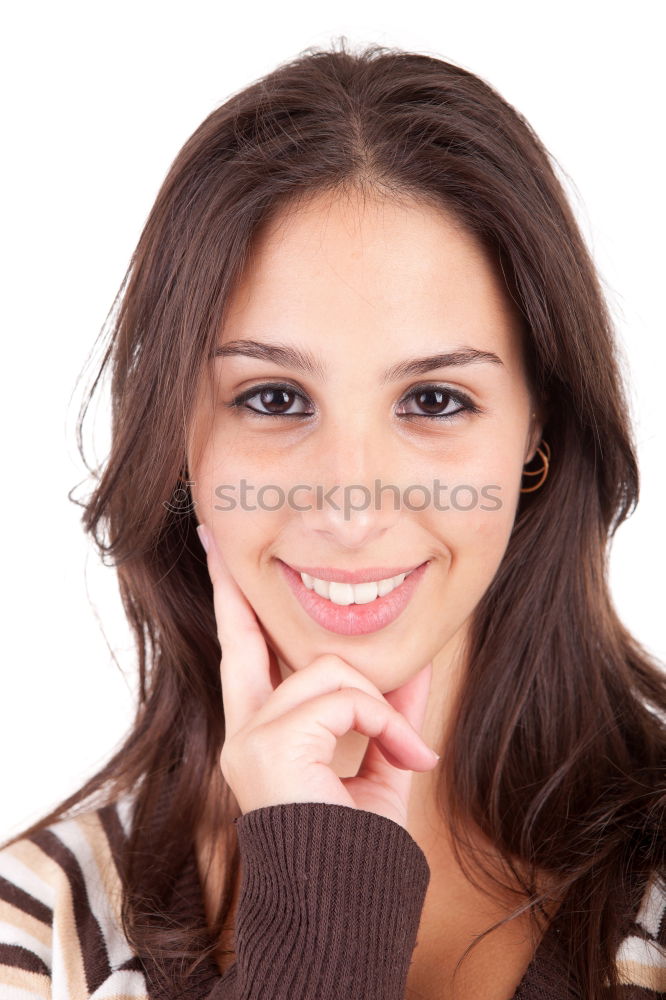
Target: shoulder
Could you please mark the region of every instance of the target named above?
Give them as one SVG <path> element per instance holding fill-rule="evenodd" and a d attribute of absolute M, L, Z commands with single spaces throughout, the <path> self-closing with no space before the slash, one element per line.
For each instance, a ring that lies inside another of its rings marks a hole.
<path fill-rule="evenodd" d="M 616 956 L 617 965 L 621 983 L 640 987 L 666 994 L 666 879 L 658 873 L 654 873 L 648 883 L 639 906 L 628 933 L 622 941 Z"/>
<path fill-rule="evenodd" d="M 4 987 L 22 998 L 27 992 L 36 997 L 93 997 L 100 988 L 139 999 L 147 996 L 139 963 L 122 932 L 120 914 L 122 890 L 115 859 L 129 828 L 131 801 L 127 799 L 65 819 L 29 835 L 0 850 L 0 993 Z"/>

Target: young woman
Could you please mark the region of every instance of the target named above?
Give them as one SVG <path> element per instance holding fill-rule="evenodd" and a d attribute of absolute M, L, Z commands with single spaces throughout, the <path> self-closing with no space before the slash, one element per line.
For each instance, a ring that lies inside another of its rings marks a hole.
<path fill-rule="evenodd" d="M 638 471 L 613 332 L 592 261 L 544 147 L 521 115 L 484 81 L 447 61 L 375 46 L 354 54 L 342 47 L 307 52 L 229 99 L 200 125 L 174 161 L 147 221 L 120 294 L 102 367 L 113 370 L 113 448 L 84 511 L 84 526 L 114 563 L 138 650 L 140 697 L 134 726 L 115 757 L 79 791 L 0 850 L 0 994 L 9 998 L 405 998 L 628 998 L 666 996 L 664 789 L 666 685 L 663 670 L 619 621 L 607 583 L 607 543 L 638 502 Z"/>

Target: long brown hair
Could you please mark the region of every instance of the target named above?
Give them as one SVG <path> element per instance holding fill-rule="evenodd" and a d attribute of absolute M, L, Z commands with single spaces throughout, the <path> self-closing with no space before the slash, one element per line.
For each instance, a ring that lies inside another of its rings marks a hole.
<path fill-rule="evenodd" d="M 220 774 L 219 757 L 225 734 L 212 592 L 187 485 L 186 454 L 191 415 L 233 284 L 240 274 L 259 228 L 284 206 L 314 192 L 362 190 L 443 206 L 482 240 L 523 320 L 525 354 L 533 397 L 547 409 L 544 433 L 553 453 L 549 475 L 540 490 L 522 494 L 504 561 L 474 613 L 466 673 L 451 744 L 443 753 L 440 808 L 461 843 L 470 819 L 490 838 L 526 891 L 520 909 L 535 914 L 548 899 L 537 890 L 536 871 L 549 872 L 560 925 L 582 993 L 591 1000 L 618 996 L 614 954 L 624 928 L 620 902 L 628 893 L 637 905 L 652 872 L 664 872 L 664 791 L 666 680 L 661 667 L 623 626 L 612 604 L 607 579 L 609 541 L 639 500 L 638 470 L 618 347 L 599 280 L 549 154 L 524 118 L 485 81 L 449 61 L 375 45 L 354 54 L 343 39 L 328 50 L 308 49 L 228 99 L 202 122 L 178 153 L 158 194 L 105 327 L 107 344 L 97 377 L 78 418 L 79 449 L 96 485 L 83 506 L 83 526 L 118 573 L 121 596 L 138 646 L 139 696 L 135 721 L 117 753 L 85 785 L 17 839 L 94 803 L 98 806 L 136 789 L 135 820 L 122 866 L 124 931 L 136 950 L 188 960 L 190 970 L 215 947 L 228 914 L 239 859 L 233 823 L 234 801 Z M 228 860 L 225 885 L 211 929 L 174 927 L 159 918 L 172 881 L 194 844 L 195 829 L 217 830 Z M 102 470 L 87 464 L 80 434 L 89 403 L 109 366 L 112 373 L 112 448 Z"/>

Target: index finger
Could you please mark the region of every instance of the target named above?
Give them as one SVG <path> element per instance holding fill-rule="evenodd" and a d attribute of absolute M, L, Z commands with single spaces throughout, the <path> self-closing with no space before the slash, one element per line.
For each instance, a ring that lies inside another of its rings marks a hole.
<path fill-rule="evenodd" d="M 198 525 L 197 531 L 207 555 L 207 564 L 213 587 L 214 603 L 217 631 L 222 653 L 220 668 L 226 734 L 230 736 L 246 724 L 271 695 L 274 689 L 271 679 L 271 666 L 269 650 L 253 610 L 229 571 L 215 542 L 212 531 L 203 525 Z"/>

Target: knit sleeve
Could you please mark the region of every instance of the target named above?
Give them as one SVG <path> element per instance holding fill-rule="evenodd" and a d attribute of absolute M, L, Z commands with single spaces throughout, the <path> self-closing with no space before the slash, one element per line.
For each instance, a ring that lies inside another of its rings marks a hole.
<path fill-rule="evenodd" d="M 342 1000 L 402 1000 L 431 871 L 423 851 L 400 824 L 369 811 L 323 803 L 290 803 L 255 809 L 236 819 L 241 859 L 241 880 L 235 927 L 236 960 L 216 985 L 208 1000 Z"/>

